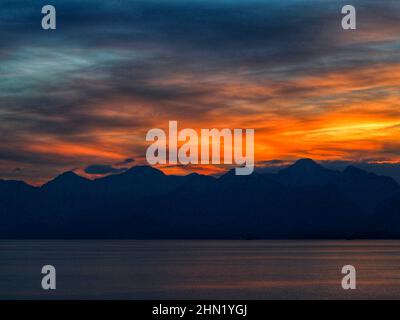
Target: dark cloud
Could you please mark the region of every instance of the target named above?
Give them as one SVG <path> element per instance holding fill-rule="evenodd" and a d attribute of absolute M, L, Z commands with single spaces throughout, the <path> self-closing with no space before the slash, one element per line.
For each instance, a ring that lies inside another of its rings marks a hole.
<path fill-rule="evenodd" d="M 114 174 L 123 172 L 127 170 L 129 168 L 115 168 L 109 165 L 95 164 L 96 165 L 91 165 L 85 168 L 84 171 L 85 173 L 93 175 L 99 175 Z"/>
<path fill-rule="evenodd" d="M 281 165 L 281 166 L 287 163 L 287 161 L 283 160 L 276 159 L 272 160 L 262 161 L 257 164 L 260 166 L 276 166 Z"/>
<path fill-rule="evenodd" d="M 124 160 L 115 164 L 117 166 L 119 166 L 133 163 L 134 161 L 135 163 L 135 159 L 132 158 L 128 158 Z"/>

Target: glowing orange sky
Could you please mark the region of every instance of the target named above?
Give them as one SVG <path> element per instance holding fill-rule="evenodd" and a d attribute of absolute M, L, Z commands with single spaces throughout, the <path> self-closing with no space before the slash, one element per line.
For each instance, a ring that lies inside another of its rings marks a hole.
<path fill-rule="evenodd" d="M 400 98 L 398 90 L 400 86 L 400 64 L 384 65 L 376 65 L 356 70 L 340 70 L 317 77 L 300 77 L 284 83 L 253 83 L 230 81 L 218 82 L 218 99 L 234 101 L 228 109 L 211 111 L 208 115 L 177 118 L 179 129 L 192 128 L 199 130 L 203 128 L 256 128 L 255 153 L 256 163 L 272 159 L 293 159 L 309 157 L 319 160 L 356 160 L 375 159 L 380 161 L 399 162 L 400 156 L 384 150 L 389 146 L 398 147 L 400 134 Z M 147 144 L 144 139 L 148 126 L 163 128 L 167 133 L 168 117 L 151 118 L 151 111 L 139 112 L 141 103 L 132 101 L 101 105 L 96 112 L 107 117 L 117 116 L 128 119 L 151 119 L 135 131 L 115 129 L 106 132 L 93 130 L 92 134 L 95 140 L 86 145 L 77 140 L 75 144 L 55 139 L 46 139 L 34 141 L 26 147 L 28 151 L 65 157 L 85 158 L 98 163 L 114 163 L 122 159 L 132 156 L 136 158 L 138 163 L 145 163 L 144 155 Z M 208 166 L 191 166 L 190 168 L 174 167 L 162 167 L 167 173 L 186 173 L 191 170 L 206 173 L 214 173 L 225 169 Z M 264 102 L 257 101 L 257 95 L 273 97 Z M 127 147 L 134 142 L 137 149 L 136 154 Z M 282 89 L 290 93 L 292 87 L 297 94 L 282 95 Z M 145 110 L 152 110 L 153 105 L 147 105 Z M 183 77 L 180 81 L 186 81 Z"/>

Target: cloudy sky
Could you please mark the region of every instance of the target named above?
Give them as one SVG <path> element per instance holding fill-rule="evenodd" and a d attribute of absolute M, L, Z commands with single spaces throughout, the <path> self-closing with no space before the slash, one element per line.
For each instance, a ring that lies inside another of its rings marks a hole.
<path fill-rule="evenodd" d="M 105 0 L 53 0 L 39 1 L 1 0 L 0 16 L 0 178 L 20 179 L 39 184 L 61 172 L 73 169 L 93 176 L 119 172 L 125 168 L 145 161 L 146 133 L 151 127 L 167 128 L 169 120 L 177 120 L 180 128 L 256 128 L 255 159 L 260 166 L 268 165 L 272 160 L 289 161 L 305 157 L 323 161 L 353 162 L 395 167 L 400 160 L 400 0 L 351 0 L 357 11 L 357 31 L 344 31 L 341 27 L 341 8 L 350 1 L 308 0 L 211 0 L 145 0 L 141 1 Z M 57 31 L 41 30 L 41 7 L 51 3 L 57 8 Z M 191 168 L 206 173 L 213 173 L 221 168 Z M 180 168 L 168 168 L 169 172 L 179 172 Z"/>

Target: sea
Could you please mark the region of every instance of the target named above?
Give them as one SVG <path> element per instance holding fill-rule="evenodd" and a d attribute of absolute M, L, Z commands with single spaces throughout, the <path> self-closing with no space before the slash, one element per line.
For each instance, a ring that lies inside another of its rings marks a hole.
<path fill-rule="evenodd" d="M 295 241 L 246 240 L 240 241 L 188 240 L 166 241 L 162 240 L 146 241 L 120 240 L 48 240 L 0 241 L 0 299 L 109 299 L 168 300 L 183 299 L 187 300 L 210 299 L 239 300 L 330 299 L 400 299 L 400 241 L 371 240 L 367 241 L 331 241 L 325 240 Z M 47 265 L 55 266 L 55 290 L 43 290 L 42 285 L 43 276 L 42 268 Z M 356 288 L 345 290 L 342 286 L 343 273 L 342 268 L 347 265 L 355 266 Z"/>

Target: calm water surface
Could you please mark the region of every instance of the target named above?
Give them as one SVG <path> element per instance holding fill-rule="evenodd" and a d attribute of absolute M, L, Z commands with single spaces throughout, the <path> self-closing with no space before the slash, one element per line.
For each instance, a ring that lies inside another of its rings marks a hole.
<path fill-rule="evenodd" d="M 80 299 L 363 299 L 400 299 L 400 241 L 0 241 L 0 299 L 36 299 L 40 298 L 57 299 L 67 298 Z M 55 265 L 57 272 L 57 290 L 49 292 L 41 289 L 41 267 L 47 264 Z M 357 267 L 357 290 L 345 291 L 341 288 L 341 267 L 348 263 Z"/>

